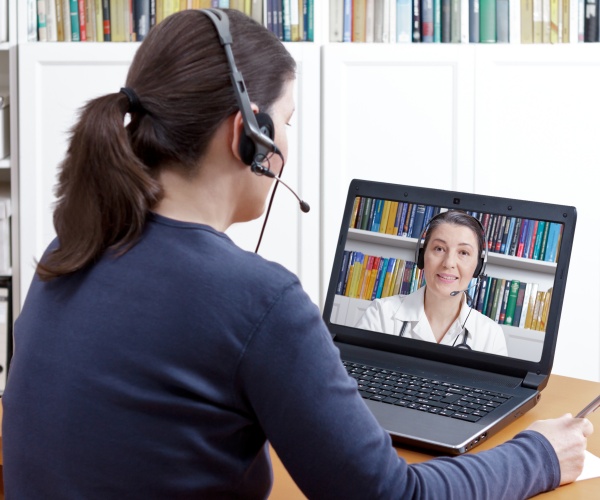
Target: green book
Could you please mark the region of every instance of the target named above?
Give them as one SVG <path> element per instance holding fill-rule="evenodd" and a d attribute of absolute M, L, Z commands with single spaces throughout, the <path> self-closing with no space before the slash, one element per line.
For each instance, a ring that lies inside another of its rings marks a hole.
<path fill-rule="evenodd" d="M 71 30 L 71 41 L 75 42 L 76 41 L 80 41 L 79 16 L 78 4 L 77 0 L 70 0 L 69 4 L 70 8 Z"/>
<path fill-rule="evenodd" d="M 514 320 L 515 315 L 515 311 L 520 285 L 520 280 L 511 280 L 510 284 L 509 293 L 507 301 L 506 310 L 504 321 L 504 324 L 512 325 Z"/>
<path fill-rule="evenodd" d="M 536 260 L 540 260 L 541 246 L 543 237 L 546 225 L 547 225 L 546 221 L 539 221 L 537 229 L 537 232 L 535 236 L 535 241 L 534 250 L 532 258 Z"/>
<path fill-rule="evenodd" d="M 494 293 L 491 312 L 490 314 L 490 318 L 495 321 L 499 313 L 499 308 L 501 308 L 504 289 L 506 281 L 505 279 L 498 279 Z"/>
<path fill-rule="evenodd" d="M 480 0 L 479 5 L 480 27 L 480 43 L 496 43 L 497 39 L 496 32 L 496 0 Z"/>

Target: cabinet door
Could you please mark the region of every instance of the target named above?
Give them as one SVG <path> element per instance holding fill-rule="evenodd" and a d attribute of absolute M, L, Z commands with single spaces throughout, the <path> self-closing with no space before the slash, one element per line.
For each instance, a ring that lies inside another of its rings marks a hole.
<path fill-rule="evenodd" d="M 472 191 L 473 163 L 473 47 L 457 45 L 436 46 L 388 44 L 331 44 L 323 48 L 323 85 L 322 89 L 323 163 L 323 265 L 322 288 L 326 290 L 349 182 L 354 178 L 466 191 Z"/>
<path fill-rule="evenodd" d="M 76 120 L 78 110 L 88 99 L 104 94 L 118 91 L 124 84 L 130 62 L 139 45 L 134 43 L 112 44 L 37 44 L 22 44 L 19 51 L 20 111 L 20 225 L 21 229 L 20 252 L 20 300 L 22 304 L 34 272 L 34 259 L 38 259 L 55 234 L 52 222 L 52 209 L 57 169 L 66 151 L 69 130 Z M 311 211 L 305 215 L 300 212 L 297 201 L 283 186 L 279 187 L 259 253 L 270 259 L 278 261 L 299 275 L 314 300 L 318 302 L 318 234 L 319 208 L 318 204 L 319 184 L 319 53 L 317 48 L 310 44 L 289 45 L 289 49 L 297 60 L 296 111 L 288 136 L 290 147 L 290 155 L 283 178 L 311 204 Z M 254 250 L 259 235 L 262 219 L 242 228 L 231 228 L 231 236 L 242 247 Z"/>
<path fill-rule="evenodd" d="M 598 186 L 589 175 L 600 170 L 598 148 L 600 105 L 600 53 L 594 44 L 556 45 L 505 45 L 476 47 L 476 80 L 475 121 L 477 125 L 475 145 L 475 173 L 474 190 L 478 193 L 572 205 L 577 208 L 578 219 L 559 331 L 554 371 L 584 378 L 597 379 L 599 374 L 600 330 L 600 317 L 597 312 L 600 301 L 600 263 L 597 250 L 600 246 L 600 213 L 597 208 Z"/>

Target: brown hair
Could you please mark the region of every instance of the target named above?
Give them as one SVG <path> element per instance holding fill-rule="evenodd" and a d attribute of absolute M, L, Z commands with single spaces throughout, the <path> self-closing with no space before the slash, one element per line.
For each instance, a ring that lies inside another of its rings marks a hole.
<path fill-rule="evenodd" d="M 225 54 L 212 22 L 199 10 L 185 10 L 169 16 L 151 30 L 139 48 L 129 69 L 126 86 L 134 91 L 139 100 L 139 107 L 131 108 L 128 95 L 117 92 L 91 100 L 81 110 L 78 121 L 71 131 L 70 145 L 61 166 L 56 191 L 57 201 L 54 212 L 54 225 L 58 238 L 58 247 L 37 264 L 37 272 L 41 279 L 47 280 L 81 269 L 94 262 L 109 248 L 123 253 L 136 242 L 142 233 L 148 212 L 162 197 L 162 189 L 156 178 L 162 168 L 177 168 L 192 176 L 214 133 L 220 124 L 238 110 Z M 295 76 L 295 62 L 276 36 L 244 14 L 235 10 L 224 9 L 228 14 L 236 64 L 243 76 L 252 102 L 266 113 L 282 94 L 285 83 Z M 125 128 L 124 119 L 128 110 L 132 119 Z"/>
<path fill-rule="evenodd" d="M 473 231 L 477 237 L 478 247 L 478 256 L 483 255 L 485 246 L 486 244 L 484 230 L 479 220 L 467 213 L 463 211 L 451 209 L 441 213 L 431 219 L 426 228 L 426 233 L 423 247 L 424 251 L 427 247 L 432 233 L 435 228 L 443 224 L 450 224 L 467 227 Z"/>

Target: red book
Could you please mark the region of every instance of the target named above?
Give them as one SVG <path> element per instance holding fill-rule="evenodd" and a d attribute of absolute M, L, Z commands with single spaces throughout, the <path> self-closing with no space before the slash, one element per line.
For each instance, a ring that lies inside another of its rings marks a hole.
<path fill-rule="evenodd" d="M 78 0 L 79 27 L 80 31 L 80 41 L 87 41 L 86 26 L 86 9 L 85 0 Z"/>

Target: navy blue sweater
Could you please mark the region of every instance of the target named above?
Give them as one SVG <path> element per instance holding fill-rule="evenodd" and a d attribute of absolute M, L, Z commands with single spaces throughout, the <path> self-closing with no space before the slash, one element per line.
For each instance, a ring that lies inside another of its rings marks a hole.
<path fill-rule="evenodd" d="M 96 264 L 83 271 L 45 283 L 34 279 L 15 327 L 15 352 L 4 397 L 3 444 L 6 499 L 175 499 L 239 497 L 265 498 L 273 482 L 266 443 L 270 442 L 294 479 L 309 498 L 491 498 L 522 498 L 559 485 L 560 473 L 556 456 L 547 440 L 536 432 L 526 432 L 494 450 L 457 458 L 441 458 L 410 467 L 398 457 L 387 434 L 377 423 L 358 394 L 355 381 L 348 376 L 317 309 L 292 273 L 236 246 L 228 237 L 206 226 L 151 216 L 141 241 L 121 257 L 107 254 Z"/>

